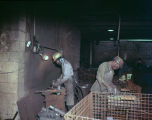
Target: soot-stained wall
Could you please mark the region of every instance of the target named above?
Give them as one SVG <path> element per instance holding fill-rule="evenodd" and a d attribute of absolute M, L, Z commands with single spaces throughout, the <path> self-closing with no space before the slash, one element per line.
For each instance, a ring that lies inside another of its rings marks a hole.
<path fill-rule="evenodd" d="M 36 40 L 38 40 L 41 45 L 59 50 L 61 50 L 62 51 L 64 56 L 72 65 L 75 71 L 78 67 L 79 69 L 80 45 L 80 35 L 79 30 L 70 23 L 54 21 L 49 18 L 41 18 L 37 17 L 35 20 L 35 31 Z M 52 62 L 51 56 L 55 53 L 55 51 L 44 49 L 44 53 L 46 53 L 50 57 L 49 61 L 43 61 L 39 55 L 38 54 L 34 54 L 31 52 L 27 50 L 26 49 L 27 57 L 27 64 L 26 69 L 27 67 L 26 80 L 25 85 L 28 90 L 36 88 L 38 89 L 41 88 L 41 89 L 44 88 L 49 87 L 51 80 L 57 79 L 59 77 L 61 70 L 60 72 L 60 68 L 57 68 Z"/>
<path fill-rule="evenodd" d="M 61 73 L 61 69 L 57 67 L 52 63 L 52 59 L 51 58 L 53 54 L 55 51 L 44 49 L 44 53 L 46 53 L 50 57 L 49 61 L 43 61 L 39 55 L 37 54 L 33 54 L 30 50 L 26 48 L 25 51 L 25 78 L 24 85 L 25 87 L 23 91 L 27 91 L 25 92 L 25 96 L 18 101 L 18 105 L 20 110 L 20 115 L 22 119 L 22 120 L 33 119 L 34 119 L 35 115 L 39 112 L 43 104 L 43 98 L 40 94 L 36 94 L 34 93 L 38 90 L 42 90 L 47 89 L 51 84 L 51 80 L 55 80 L 59 77 Z M 79 69 L 80 49 L 80 34 L 78 29 L 71 23 L 63 21 L 59 21 L 51 18 L 52 17 L 40 16 L 36 16 L 35 19 L 35 32 L 36 40 L 38 40 L 41 45 L 52 48 L 57 49 L 62 51 L 65 58 L 66 59 L 71 63 L 75 71 L 78 67 Z M 26 40 L 27 41 L 31 39 L 32 39 L 33 33 L 33 19 L 29 18 L 28 20 L 27 18 L 27 30 L 28 34 Z"/>

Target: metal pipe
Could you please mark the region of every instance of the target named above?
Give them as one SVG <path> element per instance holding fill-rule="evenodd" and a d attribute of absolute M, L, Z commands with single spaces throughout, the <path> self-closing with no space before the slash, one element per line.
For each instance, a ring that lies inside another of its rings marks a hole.
<path fill-rule="evenodd" d="M 90 42 L 90 67 L 92 64 L 92 46 L 93 48 L 92 39 Z"/>
<path fill-rule="evenodd" d="M 58 50 L 54 48 L 50 48 L 45 46 L 40 46 L 43 48 L 53 50 L 58 52 Z"/>
<path fill-rule="evenodd" d="M 35 15 L 34 17 L 34 21 L 33 25 L 34 35 L 35 37 Z"/>
<path fill-rule="evenodd" d="M 66 113 L 61 110 L 51 105 L 50 104 L 49 109 L 50 109 L 58 113 L 62 116 L 66 115 L 64 114 Z"/>
<path fill-rule="evenodd" d="M 118 51 L 117 50 L 118 53 L 118 57 L 119 55 L 120 45 L 119 47 L 120 43 L 120 25 L 121 19 L 119 15 L 119 23 L 118 28 L 117 41 L 117 45 Z"/>

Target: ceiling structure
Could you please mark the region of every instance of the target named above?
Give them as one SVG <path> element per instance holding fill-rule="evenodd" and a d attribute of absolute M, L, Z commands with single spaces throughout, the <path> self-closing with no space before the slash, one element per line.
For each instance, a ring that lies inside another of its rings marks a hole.
<path fill-rule="evenodd" d="M 73 18 L 78 26 L 79 26 L 85 35 L 88 39 L 95 39 L 100 41 L 105 40 L 117 40 L 118 34 L 118 28 L 120 22 L 120 37 L 119 35 L 120 40 L 125 39 L 152 39 L 152 13 L 149 11 L 152 11 L 152 2 L 145 1 L 139 2 L 141 1 L 128 2 L 122 1 L 104 2 L 101 1 L 99 2 L 96 0 L 94 1 L 92 0 L 85 9 L 86 11 L 81 13 L 80 11 L 79 15 L 80 15 L 79 19 L 75 18 L 78 16 L 73 16 Z M 109 32 L 106 30 L 111 29 L 115 30 L 113 32 Z M 82 6 L 83 8 L 86 4 Z"/>
<path fill-rule="evenodd" d="M 119 35 L 120 40 L 123 39 L 152 39 L 152 2 L 147 0 L 141 1 L 137 0 L 131 1 L 127 0 L 127 1 L 122 0 L 118 1 L 114 0 L 109 1 L 107 0 L 85 0 L 81 1 L 77 0 L 77 1 L 59 0 L 55 0 L 47 1 L 49 0 L 34 1 L 36 0 L 28 1 L 12 1 L 9 0 L 5 1 L 0 1 L 0 9 L 4 9 L 8 8 L 5 12 L 9 11 L 9 9 L 15 9 L 16 12 L 20 11 L 21 9 L 25 9 L 31 12 L 32 11 L 36 12 L 36 14 L 43 15 L 55 16 L 59 19 L 65 19 L 72 22 L 74 24 L 79 28 L 82 34 L 85 38 L 86 39 L 99 40 L 97 41 L 108 40 L 117 40 L 118 36 L 118 31 L 119 21 L 120 19 L 120 37 Z M 113 32 L 109 32 L 106 30 L 111 29 L 115 30 Z"/>

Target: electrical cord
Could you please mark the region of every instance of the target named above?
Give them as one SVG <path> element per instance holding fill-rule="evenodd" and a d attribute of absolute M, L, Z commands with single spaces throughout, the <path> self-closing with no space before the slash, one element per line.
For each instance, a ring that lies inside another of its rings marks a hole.
<path fill-rule="evenodd" d="M 75 77 L 73 77 L 74 81 L 73 85 L 74 83 L 74 94 L 76 102 L 76 103 L 80 101 L 84 96 L 82 90 Z"/>

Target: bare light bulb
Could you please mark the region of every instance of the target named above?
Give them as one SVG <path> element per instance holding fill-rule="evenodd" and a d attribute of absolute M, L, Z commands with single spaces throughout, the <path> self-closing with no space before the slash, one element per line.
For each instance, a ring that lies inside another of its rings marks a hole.
<path fill-rule="evenodd" d="M 42 58 L 43 60 L 48 61 L 49 60 L 49 56 L 47 55 L 43 55 Z"/>
<path fill-rule="evenodd" d="M 111 29 L 106 30 L 109 32 L 113 32 L 115 30 Z"/>
<path fill-rule="evenodd" d="M 26 45 L 26 47 L 30 47 L 31 43 L 31 41 L 28 41 Z"/>

